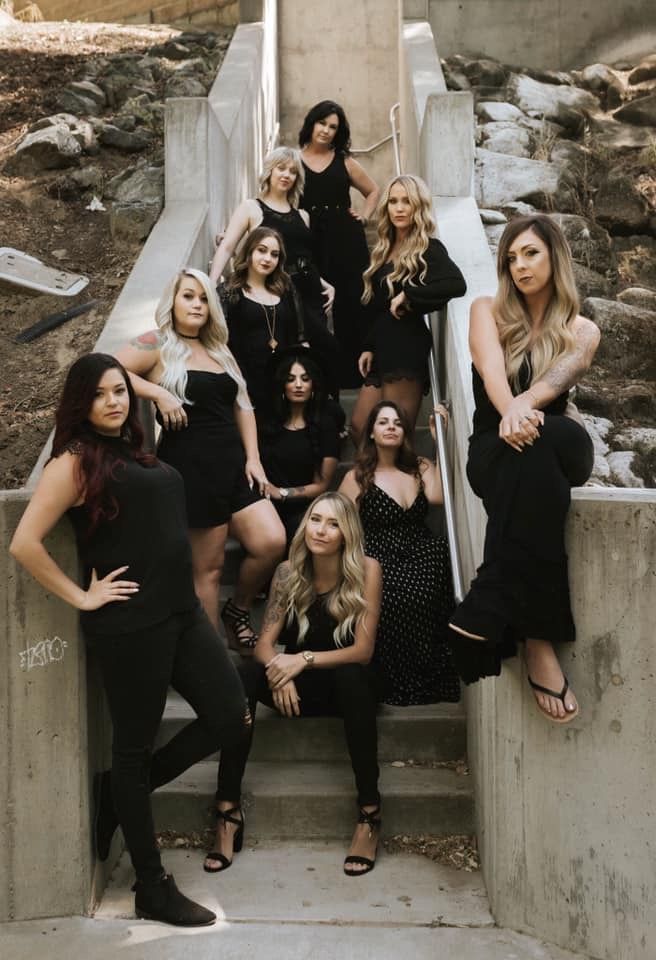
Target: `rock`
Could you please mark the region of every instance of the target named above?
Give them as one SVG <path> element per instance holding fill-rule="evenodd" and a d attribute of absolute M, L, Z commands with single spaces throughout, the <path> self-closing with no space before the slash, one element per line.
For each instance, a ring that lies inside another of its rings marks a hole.
<path fill-rule="evenodd" d="M 642 310 L 616 301 L 594 297 L 585 298 L 582 307 L 582 314 L 591 319 L 599 326 L 602 335 L 595 362 L 612 372 L 613 377 L 639 378 L 646 380 L 656 380 L 656 351 L 652 348 L 656 334 L 656 312 Z"/>
<path fill-rule="evenodd" d="M 529 216 L 540 211 L 532 205 L 521 201 L 504 203 L 502 206 L 502 212 L 508 216 L 511 219 L 516 216 Z"/>
<path fill-rule="evenodd" d="M 578 175 L 589 160 L 589 151 L 584 146 L 569 140 L 559 140 L 553 144 L 550 150 L 549 156 L 551 160 L 570 167 Z"/>
<path fill-rule="evenodd" d="M 589 117 L 590 130 L 596 141 L 602 146 L 610 150 L 628 151 L 648 147 L 652 144 L 656 135 L 656 129 L 642 127 L 620 122 L 613 117 L 598 115 Z"/>
<path fill-rule="evenodd" d="M 594 63 L 584 68 L 580 74 L 580 83 L 586 89 L 596 93 L 603 93 L 616 78 L 615 72 L 608 66 L 602 63 Z"/>
<path fill-rule="evenodd" d="M 622 104 L 625 98 L 626 92 L 626 86 L 619 76 L 615 76 L 605 91 L 605 95 L 606 109 L 613 110 Z"/>
<path fill-rule="evenodd" d="M 77 141 L 84 152 L 89 153 L 98 153 L 98 147 L 94 131 L 90 122 L 68 113 L 59 113 L 39 120 L 30 127 L 28 133 L 54 126 L 64 124 L 72 135 Z"/>
<path fill-rule="evenodd" d="M 595 456 L 604 457 L 608 454 L 610 448 L 597 427 L 597 422 L 608 423 L 612 428 L 612 423 L 604 418 L 597 418 L 588 414 L 582 415 L 588 433 L 592 441 L 595 454 Z"/>
<path fill-rule="evenodd" d="M 553 214 L 552 216 L 564 232 L 575 260 L 589 269 L 603 274 L 615 268 L 615 258 L 610 236 L 603 228 L 581 216 L 570 214 Z"/>
<path fill-rule="evenodd" d="M 600 186 L 595 199 L 595 212 L 597 220 L 613 234 L 628 235 L 640 232 L 649 225 L 650 212 L 646 200 L 636 188 L 632 179 L 625 174 L 612 171 Z"/>
<path fill-rule="evenodd" d="M 457 71 L 452 68 L 443 60 L 442 66 L 445 82 L 448 90 L 457 91 L 469 91 L 472 87 L 471 83 L 464 73 Z"/>
<path fill-rule="evenodd" d="M 605 441 L 609 433 L 613 428 L 614 425 L 612 421 L 607 418 L 594 416 L 589 414 L 584 414 L 583 418 L 588 429 L 592 428 L 600 439 L 601 441 Z"/>
<path fill-rule="evenodd" d="M 118 109 L 129 98 L 144 94 L 150 99 L 156 99 L 156 81 L 159 76 L 159 63 L 156 69 L 151 58 L 130 54 L 125 54 L 113 58 L 105 72 L 98 79 L 98 83 L 105 93 L 108 105 L 113 109 Z"/>
<path fill-rule="evenodd" d="M 651 54 L 642 60 L 640 64 L 633 69 L 628 78 L 629 83 L 633 85 L 656 78 L 656 54 Z"/>
<path fill-rule="evenodd" d="M 505 224 L 497 224 L 495 225 L 485 226 L 484 230 L 486 235 L 492 256 L 496 259 L 496 256 L 500 239 L 505 229 Z"/>
<path fill-rule="evenodd" d="M 619 121 L 641 126 L 647 126 L 656 127 L 656 93 L 652 93 L 626 103 L 615 111 L 614 118 Z"/>
<path fill-rule="evenodd" d="M 484 124 L 480 127 L 481 145 L 486 149 L 499 153 L 522 157 L 529 157 L 532 149 L 532 137 L 527 130 L 515 123 L 505 122 L 494 122 Z"/>
<path fill-rule="evenodd" d="M 177 77 L 184 76 L 190 76 L 198 79 L 208 72 L 208 65 L 206 61 L 199 57 L 195 57 L 177 65 L 174 69 L 173 76 Z"/>
<path fill-rule="evenodd" d="M 477 103 L 475 110 L 476 115 L 482 123 L 507 121 L 514 122 L 524 117 L 523 112 L 517 107 L 507 102 L 484 101 Z"/>
<path fill-rule="evenodd" d="M 140 242 L 148 236 L 158 219 L 162 208 L 161 205 L 144 203 L 132 204 L 112 203 L 109 215 L 110 232 L 113 239 L 121 239 L 133 242 Z"/>
<path fill-rule="evenodd" d="M 656 311 L 656 290 L 652 290 L 644 287 L 630 287 L 618 294 L 618 300 L 623 303 L 643 309 Z"/>
<path fill-rule="evenodd" d="M 530 76 L 513 74 L 507 84 L 507 99 L 529 115 L 542 116 L 560 124 L 569 130 L 579 130 L 587 113 L 598 110 L 600 102 L 590 92 L 574 86 L 556 86 L 534 80 Z"/>
<path fill-rule="evenodd" d="M 642 450 L 648 453 L 652 453 L 656 452 L 656 428 L 652 427 L 633 427 L 625 427 L 613 436 L 613 443 L 617 448 L 625 450 Z"/>
<path fill-rule="evenodd" d="M 88 79 L 68 84 L 59 94 L 57 98 L 58 104 L 66 111 L 77 114 L 96 116 L 102 113 L 107 101 L 105 93 L 98 85 Z"/>
<path fill-rule="evenodd" d="M 611 472 L 611 476 L 617 486 L 623 487 L 638 488 L 644 487 L 644 483 L 641 478 L 635 475 L 632 468 L 635 456 L 634 452 L 620 451 L 609 454 L 607 461 Z"/>
<path fill-rule="evenodd" d="M 106 185 L 103 197 L 126 203 L 137 203 L 141 201 L 152 202 L 162 202 L 164 195 L 164 167 L 149 165 L 142 162 L 134 166 L 127 168 L 109 181 Z"/>
<path fill-rule="evenodd" d="M 476 178 L 476 199 L 479 206 L 501 207 L 516 200 L 525 200 L 542 206 L 555 200 L 558 193 L 561 179 L 559 166 L 554 164 L 501 154 L 478 148 L 475 156 Z"/>
<path fill-rule="evenodd" d="M 5 167 L 7 172 L 28 175 L 36 174 L 46 170 L 66 168 L 78 162 L 82 149 L 66 123 L 56 123 L 27 134 L 15 149 L 14 155 L 9 159 Z"/>
<path fill-rule="evenodd" d="M 98 137 L 101 143 L 105 146 L 109 146 L 127 152 L 139 152 L 149 146 L 152 141 L 152 135 L 146 130 L 142 128 L 132 131 L 121 129 L 113 124 L 104 124 L 99 132 Z"/>
<path fill-rule="evenodd" d="M 528 76 L 537 81 L 553 85 L 560 85 L 571 86 L 573 82 L 569 73 L 562 71 L 543 70 L 529 67 L 523 67 L 518 72 Z"/>
<path fill-rule="evenodd" d="M 463 71 L 473 85 L 477 86 L 482 85 L 489 87 L 503 87 L 506 82 L 509 71 L 505 66 L 498 62 L 490 59 L 478 59 L 470 61 L 464 66 Z"/>
<path fill-rule="evenodd" d="M 578 404 L 586 409 L 602 416 L 614 419 L 627 418 L 643 419 L 656 417 L 656 386 L 652 383 L 632 379 L 627 381 L 615 380 L 610 376 L 604 376 L 603 381 L 593 382 L 589 377 L 577 384 L 576 399 Z"/>
<path fill-rule="evenodd" d="M 656 289 L 656 241 L 653 237 L 638 235 L 639 236 L 619 237 L 613 237 L 613 247 L 617 258 L 619 275 L 623 281 L 635 286 L 641 286 Z"/>
<path fill-rule="evenodd" d="M 78 199 L 88 190 L 92 190 L 96 193 L 101 193 L 104 178 L 102 170 L 98 166 L 90 165 L 69 172 L 50 183 L 47 188 L 48 194 L 53 197 L 66 200 L 73 199 Z"/>
<path fill-rule="evenodd" d="M 595 453 L 594 458 L 592 471 L 590 477 L 584 486 L 606 486 L 611 485 L 611 471 L 606 458 Z"/>
<path fill-rule="evenodd" d="M 475 106 L 480 102 L 507 102 L 505 87 L 496 87 L 481 86 L 472 88 Z"/>
<path fill-rule="evenodd" d="M 166 98 L 183 97 L 205 97 L 209 88 L 210 87 L 193 77 L 181 76 L 174 76 L 166 83 L 165 94 Z"/>
<path fill-rule="evenodd" d="M 121 112 L 113 117 L 113 125 L 121 130 L 130 132 L 134 131 L 137 125 L 136 117 L 132 114 L 125 112 L 122 108 Z"/>
<path fill-rule="evenodd" d="M 184 60 L 195 56 L 195 52 L 186 44 L 179 42 L 179 38 L 152 47 L 148 52 L 152 57 L 163 57 L 170 60 Z"/>
<path fill-rule="evenodd" d="M 481 208 L 479 210 L 479 214 L 484 225 L 498 225 L 507 223 L 507 218 L 503 213 L 496 210 Z"/>
<path fill-rule="evenodd" d="M 611 284 L 607 278 L 582 264 L 574 261 L 573 266 L 574 276 L 578 293 L 581 300 L 590 297 L 598 297 L 605 298 L 610 296 L 611 292 Z"/>

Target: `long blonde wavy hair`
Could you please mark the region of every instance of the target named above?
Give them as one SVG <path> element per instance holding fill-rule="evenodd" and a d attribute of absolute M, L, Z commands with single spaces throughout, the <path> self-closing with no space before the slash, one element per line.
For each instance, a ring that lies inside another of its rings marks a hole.
<path fill-rule="evenodd" d="M 160 384 L 182 402 L 189 403 L 186 394 L 188 375 L 186 360 L 191 354 L 189 343 L 177 334 L 174 324 L 174 301 L 183 278 L 189 276 L 198 282 L 206 295 L 209 313 L 207 321 L 199 331 L 199 338 L 208 353 L 237 384 L 237 402 L 242 409 L 252 410 L 245 381 L 234 357 L 227 345 L 228 333 L 226 322 L 215 290 L 208 276 L 202 271 L 192 268 L 185 268 L 173 278 L 167 286 L 156 309 L 156 323 L 163 336 L 159 354 L 164 369 Z"/>
<path fill-rule="evenodd" d="M 429 240 L 435 231 L 435 222 L 432 215 L 432 199 L 427 186 L 420 178 L 409 174 L 395 176 L 387 185 L 381 197 L 377 210 L 377 229 L 378 239 L 372 251 L 370 264 L 363 276 L 364 286 L 362 303 L 368 303 L 373 296 L 372 276 L 388 259 L 396 237 L 396 231 L 390 219 L 388 206 L 391 189 L 399 183 L 406 192 L 411 204 L 413 225 L 401 249 L 394 269 L 386 278 L 389 294 L 393 297 L 395 282 L 408 282 L 412 285 L 423 282 L 426 274 L 427 266 L 424 256 L 429 244 Z"/>
<path fill-rule="evenodd" d="M 493 303 L 493 310 L 504 354 L 506 371 L 509 381 L 515 389 L 520 389 L 519 374 L 530 348 L 532 376 L 532 382 L 539 380 L 562 355 L 572 350 L 575 342 L 571 326 L 579 311 L 579 299 L 574 278 L 571 253 L 566 238 L 555 221 L 544 213 L 514 218 L 506 227 L 500 239 L 497 256 L 498 289 Z M 551 262 L 553 293 L 545 313 L 538 337 L 531 342 L 534 332 L 531 318 L 523 295 L 512 279 L 508 257 L 510 248 L 518 236 L 526 230 L 532 230 L 547 246 Z"/>
<path fill-rule="evenodd" d="M 333 634 L 335 645 L 340 648 L 352 642 L 351 638 L 358 623 L 366 617 L 366 605 L 364 597 L 364 535 L 357 509 L 350 499 L 337 492 L 327 492 L 317 497 L 307 509 L 290 546 L 289 557 L 290 575 L 285 585 L 286 591 L 285 603 L 288 625 L 296 618 L 298 625 L 298 644 L 302 645 L 309 627 L 307 612 L 316 597 L 313 581 L 314 572 L 312 555 L 306 543 L 305 534 L 308 521 L 317 504 L 324 503 L 333 511 L 343 538 L 341 557 L 341 578 L 327 599 L 327 610 L 338 621 Z"/>
<path fill-rule="evenodd" d="M 259 182 L 260 198 L 264 199 L 270 188 L 272 172 L 276 166 L 286 163 L 292 164 L 297 175 L 294 184 L 287 194 L 287 200 L 292 208 L 297 208 L 304 190 L 305 175 L 300 151 L 295 148 L 282 146 L 273 150 L 265 157 Z"/>

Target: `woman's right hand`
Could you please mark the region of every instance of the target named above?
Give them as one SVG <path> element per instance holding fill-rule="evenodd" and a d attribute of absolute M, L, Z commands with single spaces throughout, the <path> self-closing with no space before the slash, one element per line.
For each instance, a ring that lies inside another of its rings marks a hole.
<path fill-rule="evenodd" d="M 535 440 L 540 437 L 539 428 L 544 422 L 544 413 L 540 410 L 533 407 L 527 394 L 523 393 L 514 397 L 504 412 L 499 425 L 499 437 L 520 453 L 526 444 L 532 445 Z"/>
<path fill-rule="evenodd" d="M 372 364 L 374 355 L 372 351 L 365 351 L 359 356 L 358 365 L 359 371 L 362 377 L 366 378 L 369 374 Z"/>
<path fill-rule="evenodd" d="M 284 716 L 289 717 L 300 716 L 300 698 L 297 692 L 296 686 L 293 680 L 289 680 L 283 687 L 272 691 L 272 698 L 275 708 Z"/>
<path fill-rule="evenodd" d="M 188 425 L 187 414 L 182 403 L 172 394 L 167 390 L 162 388 L 155 401 L 157 408 L 161 415 L 164 429 L 178 430 L 182 429 Z"/>
<path fill-rule="evenodd" d="M 112 571 L 103 578 L 99 580 L 95 569 L 93 569 L 89 586 L 84 595 L 84 599 L 79 609 L 85 611 L 95 610 L 111 602 L 128 600 L 135 593 L 139 591 L 139 584 L 133 581 L 123 580 L 116 580 L 117 577 L 128 569 L 128 564 Z"/>

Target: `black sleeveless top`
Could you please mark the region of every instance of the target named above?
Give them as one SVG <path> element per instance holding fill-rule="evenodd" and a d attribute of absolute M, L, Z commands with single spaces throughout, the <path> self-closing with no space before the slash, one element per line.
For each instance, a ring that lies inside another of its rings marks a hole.
<path fill-rule="evenodd" d="M 473 434 L 492 429 L 497 429 L 501 419 L 500 415 L 490 400 L 485 390 L 482 378 L 472 363 L 472 385 L 475 404 L 475 409 L 473 417 Z M 519 386 L 517 390 L 510 384 L 514 396 L 529 389 L 533 376 L 530 353 L 527 355 L 519 371 Z M 543 409 L 544 414 L 554 414 L 563 415 L 567 407 L 569 391 L 564 391 Z"/>
<path fill-rule="evenodd" d="M 152 465 L 141 464 L 133 459 L 129 446 L 119 438 L 102 438 L 116 458 L 114 477 L 108 486 L 119 508 L 114 520 L 103 523 L 88 537 L 89 517 L 85 504 L 70 509 L 69 513 L 75 533 L 86 587 L 95 568 L 99 580 L 116 568 L 128 564 L 128 569 L 118 578 L 133 580 L 139 584 L 139 590 L 126 601 L 111 602 L 96 610 L 80 612 L 80 623 L 86 635 L 95 636 L 128 633 L 149 627 L 175 614 L 192 610 L 199 604 L 194 591 L 190 546 L 188 541 L 183 482 L 179 472 L 158 460 Z"/>
<path fill-rule="evenodd" d="M 309 212 L 313 218 L 318 215 L 320 216 L 335 210 L 347 211 L 350 207 L 350 193 L 351 181 L 345 165 L 345 156 L 341 153 L 335 153 L 332 160 L 328 166 L 320 172 L 314 171 L 303 162 L 305 174 L 305 184 L 300 206 Z"/>
<path fill-rule="evenodd" d="M 309 627 L 301 645 L 298 644 L 298 625 L 296 620 L 284 628 L 280 641 L 286 648 L 286 653 L 293 654 L 303 650 L 320 651 L 330 651 L 336 649 L 333 633 L 337 624 L 336 619 L 328 612 L 327 601 L 330 593 L 317 595 L 307 611 Z M 342 642 L 342 646 L 353 645 L 353 636 Z"/>
<path fill-rule="evenodd" d="M 293 208 L 286 212 L 279 212 L 268 206 L 262 199 L 257 200 L 262 212 L 262 220 L 260 225 L 277 231 L 281 236 L 285 245 L 286 261 L 285 268 L 288 273 L 293 274 L 300 268 L 305 269 L 313 263 L 313 244 L 311 232 L 297 209 Z"/>

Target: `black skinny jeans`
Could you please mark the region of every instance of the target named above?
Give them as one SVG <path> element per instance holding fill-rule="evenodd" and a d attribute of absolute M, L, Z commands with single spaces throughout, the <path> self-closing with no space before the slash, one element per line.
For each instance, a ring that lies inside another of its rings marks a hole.
<path fill-rule="evenodd" d="M 138 879 L 145 882 L 156 879 L 163 873 L 160 854 L 156 844 L 150 797 L 151 791 L 177 777 L 187 769 L 220 748 L 234 747 L 247 738 L 246 703 L 242 684 L 226 649 L 203 611 L 199 608 L 174 616 L 148 629 L 115 637 L 92 638 L 88 643 L 99 663 L 113 725 L 112 786 L 114 805 Z M 178 732 L 167 744 L 153 753 L 153 745 L 164 710 L 169 685 L 179 692 L 195 710 L 197 717 Z"/>
<path fill-rule="evenodd" d="M 369 668 L 360 664 L 347 664 L 330 669 L 307 669 L 294 679 L 300 699 L 300 718 L 311 716 L 339 716 L 343 718 L 346 741 L 355 778 L 359 806 L 376 805 L 381 801 L 378 786 L 376 702 Z M 241 785 L 252 742 L 252 724 L 245 739 L 222 750 L 220 758 L 216 800 L 239 804 L 241 796 Z M 240 663 L 239 670 L 254 720 L 257 701 L 274 708 L 271 692 L 268 686 L 264 666 L 256 661 L 251 660 Z"/>

